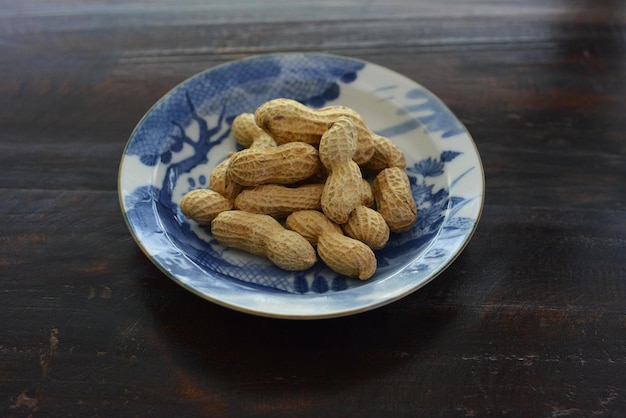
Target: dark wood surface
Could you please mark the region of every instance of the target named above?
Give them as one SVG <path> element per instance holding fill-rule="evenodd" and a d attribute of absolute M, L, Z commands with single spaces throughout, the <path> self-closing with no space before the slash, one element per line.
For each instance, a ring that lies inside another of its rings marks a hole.
<path fill-rule="evenodd" d="M 491 0 L 445 1 L 230 1 L 0 0 L 0 417 L 53 416 L 302 416 L 423 416 L 610 417 L 626 415 L 626 6 L 621 0 L 496 2 Z M 407 75 L 437 94 L 468 127 L 480 151 L 486 174 L 486 200 L 480 225 L 468 247 L 451 267 L 424 288 L 398 302 L 370 312 L 333 320 L 295 321 L 262 318 L 221 308 L 188 292 L 163 275 L 138 249 L 123 221 L 117 198 L 117 172 L 123 148 L 134 126 L 154 102 L 179 82 L 213 65 L 255 54 L 284 51 L 320 51 L 368 60 Z"/>

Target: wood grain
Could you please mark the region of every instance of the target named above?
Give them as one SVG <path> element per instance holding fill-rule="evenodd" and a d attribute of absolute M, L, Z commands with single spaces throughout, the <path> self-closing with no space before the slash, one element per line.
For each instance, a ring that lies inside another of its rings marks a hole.
<path fill-rule="evenodd" d="M 0 363 L 0 415 L 10 417 L 43 416 L 408 416 L 620 416 L 626 409 L 626 158 L 626 84 L 626 13 L 621 1 L 529 1 L 513 4 L 484 0 L 428 2 L 395 0 L 384 2 L 329 1 L 166 1 L 0 0 Z M 250 55 L 286 51 L 326 52 L 368 60 L 407 75 L 438 95 L 466 125 L 481 152 L 486 178 L 486 202 L 479 228 L 461 256 L 435 280 L 416 293 L 386 307 L 351 317 L 305 322 L 261 318 L 224 309 L 184 290 L 162 274 L 139 249 L 124 224 L 117 197 L 117 172 L 124 146 L 137 122 L 156 100 L 186 78 L 215 65 Z"/>

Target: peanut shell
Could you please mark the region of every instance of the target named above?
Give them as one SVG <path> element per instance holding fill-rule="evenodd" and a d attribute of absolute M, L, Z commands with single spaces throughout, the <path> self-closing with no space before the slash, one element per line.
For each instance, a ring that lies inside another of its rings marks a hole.
<path fill-rule="evenodd" d="M 364 243 L 374 250 L 383 248 L 388 241 L 390 233 L 389 228 L 385 220 L 380 213 L 370 208 L 363 206 L 359 206 L 353 211 L 348 220 L 342 227 L 345 234 Z"/>
<path fill-rule="evenodd" d="M 243 186 L 254 186 L 271 183 L 280 184 L 290 184 L 307 179 L 320 171 L 322 167 L 319 158 L 317 149 L 310 145 L 300 142 L 292 142 L 272 148 L 262 149 L 246 149 L 233 154 L 230 158 L 228 169 L 228 175 L 230 180 Z"/>
<path fill-rule="evenodd" d="M 289 187 L 282 185 L 270 184 L 266 184 L 243 190 L 235 199 L 234 206 L 237 209 L 253 213 L 260 213 L 269 215 L 275 218 L 285 218 L 294 211 L 307 209 L 316 210 L 321 210 L 321 197 L 324 186 L 323 184 L 307 184 L 296 187 Z"/>
<path fill-rule="evenodd" d="M 281 224 L 269 215 L 259 214 L 252 214 L 244 211 L 233 210 L 220 213 L 211 223 L 211 231 L 214 238 L 223 246 L 242 250 L 252 254 L 265 256 L 276 265 L 284 270 L 295 271 L 305 270 L 314 265 L 317 260 L 316 252 L 310 243 L 298 233 L 284 228 Z"/>
<path fill-rule="evenodd" d="M 217 192 L 207 189 L 196 189 L 185 194 L 179 205 L 184 216 L 202 225 L 209 225 L 214 218 L 220 213 L 232 209 L 232 202 Z"/>
<path fill-rule="evenodd" d="M 409 230 L 413 225 L 417 218 L 417 210 L 415 201 L 413 197 L 409 180 L 405 170 L 398 167 L 391 167 L 383 170 L 376 176 L 373 185 L 373 190 L 377 209 L 386 221 L 391 232 L 403 232 Z"/>

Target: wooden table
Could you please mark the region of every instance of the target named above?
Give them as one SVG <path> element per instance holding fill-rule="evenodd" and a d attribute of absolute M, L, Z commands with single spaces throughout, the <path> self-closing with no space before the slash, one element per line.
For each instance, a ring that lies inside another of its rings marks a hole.
<path fill-rule="evenodd" d="M 0 416 L 270 416 L 275 417 L 378 416 L 623 416 L 626 411 L 626 16 L 622 0 L 497 2 L 488 0 L 359 2 L 355 1 L 166 1 L 0 0 L 0 346 Z M 486 174 L 486 202 L 477 232 L 459 259 L 432 283 L 396 303 L 359 315 L 321 321 L 294 321 L 265 318 L 228 310 L 188 292 L 161 273 L 138 248 L 125 225 L 117 198 L 117 173 L 123 148 L 137 122 L 156 100 L 184 79 L 215 65 L 250 55 L 286 51 L 326 52 L 375 62 L 416 80 L 441 98 L 469 129 L 480 151 Z"/>

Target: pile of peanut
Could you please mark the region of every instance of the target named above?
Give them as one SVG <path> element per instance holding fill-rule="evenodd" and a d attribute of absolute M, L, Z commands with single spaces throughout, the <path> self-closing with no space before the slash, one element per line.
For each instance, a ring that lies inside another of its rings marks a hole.
<path fill-rule="evenodd" d="M 294 271 L 306 270 L 316 264 L 318 256 L 331 269 L 343 275 L 366 280 L 376 272 L 377 261 L 373 251 L 385 246 L 391 232 L 405 232 L 416 222 L 417 212 L 406 171 L 405 157 L 400 149 L 388 139 L 370 131 L 360 115 L 349 107 L 331 106 L 320 109 L 311 109 L 294 100 L 281 98 L 269 101 L 260 106 L 254 114 L 244 113 L 235 118 L 232 125 L 232 135 L 245 149 L 232 154 L 215 168 L 209 179 L 210 189 L 199 189 L 188 192 L 180 203 L 181 212 L 189 219 L 210 227 L 212 236 L 222 245 L 265 256 L 282 269 Z M 371 184 L 363 177 L 363 171 L 375 177 Z"/>

